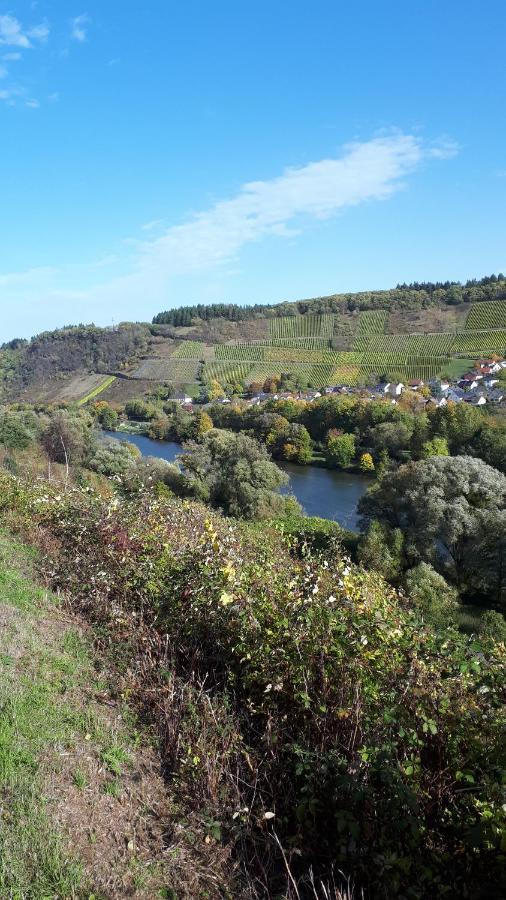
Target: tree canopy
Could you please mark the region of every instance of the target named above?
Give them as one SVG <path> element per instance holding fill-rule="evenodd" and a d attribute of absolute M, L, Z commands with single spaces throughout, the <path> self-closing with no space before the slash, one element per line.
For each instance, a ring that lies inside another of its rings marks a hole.
<path fill-rule="evenodd" d="M 454 457 L 434 456 L 427 459 L 405 465 L 382 479 L 361 500 L 359 506 L 363 527 L 376 520 L 403 533 L 405 540 L 404 549 L 407 566 L 415 566 L 421 561 L 431 562 L 457 585 L 466 596 L 485 595 L 498 605 L 502 605 L 506 579 L 506 477 L 481 460 L 464 456 Z"/>

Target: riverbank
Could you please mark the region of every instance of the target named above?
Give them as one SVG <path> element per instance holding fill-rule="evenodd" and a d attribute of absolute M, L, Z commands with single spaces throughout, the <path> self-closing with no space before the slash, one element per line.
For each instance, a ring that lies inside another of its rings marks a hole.
<path fill-rule="evenodd" d="M 294 463 L 277 461 L 278 466 L 289 476 L 289 484 L 281 492 L 294 494 L 308 516 L 314 516 L 336 522 L 344 528 L 354 532 L 358 532 L 358 517 L 357 508 L 359 500 L 370 486 L 372 480 L 366 475 L 357 473 L 314 466 L 300 466 Z M 175 462 L 182 451 L 181 445 L 173 442 L 155 440 L 138 432 L 123 431 L 103 432 L 109 437 L 133 443 L 144 456 L 151 456 L 163 459 L 169 462 Z"/>

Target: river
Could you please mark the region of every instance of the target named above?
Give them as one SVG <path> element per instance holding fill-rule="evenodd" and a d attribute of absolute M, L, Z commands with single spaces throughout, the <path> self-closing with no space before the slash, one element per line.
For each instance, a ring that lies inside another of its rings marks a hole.
<path fill-rule="evenodd" d="M 290 481 L 288 487 L 283 489 L 283 493 L 290 492 L 297 498 L 307 515 L 316 516 L 335 521 L 344 527 L 354 531 L 358 531 L 357 510 L 358 501 L 372 483 L 370 478 L 361 475 L 311 466 L 301 466 L 291 463 L 281 462 L 280 467 L 288 474 Z M 161 458 L 173 463 L 182 451 L 181 445 L 173 442 L 151 440 L 149 437 L 122 432 L 104 432 L 110 437 L 135 444 L 143 455 Z"/>

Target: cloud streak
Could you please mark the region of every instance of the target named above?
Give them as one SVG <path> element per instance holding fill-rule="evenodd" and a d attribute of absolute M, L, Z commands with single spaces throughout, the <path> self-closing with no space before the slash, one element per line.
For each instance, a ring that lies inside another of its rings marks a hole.
<path fill-rule="evenodd" d="M 396 134 L 346 146 L 342 156 L 310 163 L 301 167 L 288 169 L 279 176 L 269 180 L 251 182 L 244 185 L 234 197 L 217 203 L 211 208 L 192 217 L 189 221 L 169 228 L 161 238 L 139 244 L 139 265 L 143 270 L 154 269 L 165 272 L 167 276 L 188 274 L 202 271 L 230 260 L 245 246 L 267 237 L 289 237 L 314 220 L 328 219 L 348 208 L 367 202 L 384 200 L 403 187 L 403 181 L 429 154 L 420 140 L 410 135 Z"/>
<path fill-rule="evenodd" d="M 179 303 L 184 301 L 184 284 L 198 278 L 208 279 L 212 273 L 223 276 L 247 246 L 266 240 L 286 240 L 362 204 L 385 201 L 406 186 L 407 179 L 423 166 L 454 155 L 458 148 L 447 140 L 439 144 L 430 144 L 411 134 L 394 133 L 346 146 L 340 155 L 286 170 L 274 178 L 245 183 L 236 193 L 156 235 L 148 233 L 161 224 L 157 219 L 142 226 L 146 238 L 124 242 L 122 259 L 104 249 L 103 259 L 115 269 L 107 279 L 101 269 L 107 266 L 95 263 L 37 269 L 0 276 L 6 302 L 32 308 L 33 304 L 58 305 L 62 310 L 61 320 L 101 317 L 129 309 L 134 316 L 145 315 L 146 296 L 154 307 L 168 303 L 176 283 Z"/>

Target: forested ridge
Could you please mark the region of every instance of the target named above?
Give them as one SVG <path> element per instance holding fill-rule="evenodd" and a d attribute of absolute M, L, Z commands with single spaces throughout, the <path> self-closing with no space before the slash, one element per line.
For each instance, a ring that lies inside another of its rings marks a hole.
<path fill-rule="evenodd" d="M 190 326 L 195 319 L 207 321 L 218 318 L 223 318 L 233 321 L 245 321 L 265 317 L 269 318 L 303 314 L 337 313 L 346 311 L 382 309 L 393 310 L 419 310 L 425 308 L 506 299 L 506 276 L 500 273 L 479 279 L 472 279 L 465 282 L 418 282 L 398 284 L 394 289 L 348 293 L 343 293 L 292 302 L 284 302 L 276 304 L 244 306 L 231 303 L 187 305 L 162 312 L 154 317 L 153 324 L 169 324 L 175 326 Z"/>

